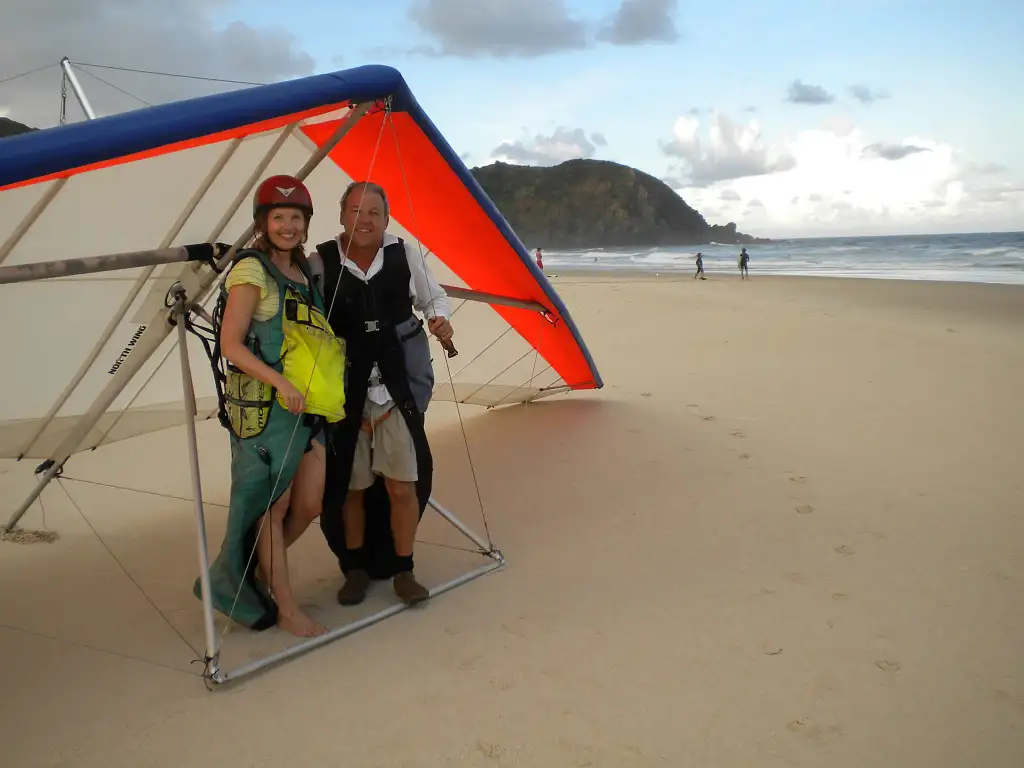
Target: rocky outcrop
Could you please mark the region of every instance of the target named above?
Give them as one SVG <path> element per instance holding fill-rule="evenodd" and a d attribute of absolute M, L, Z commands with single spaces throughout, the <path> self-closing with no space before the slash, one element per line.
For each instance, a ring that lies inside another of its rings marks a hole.
<path fill-rule="evenodd" d="M 470 170 L 527 247 L 558 248 L 585 248 L 704 244 L 712 242 L 743 244 L 766 241 L 737 232 L 736 224 L 711 225 L 664 182 L 632 167 L 608 161 L 577 159 L 549 167 L 513 165 L 500 162 Z"/>
<path fill-rule="evenodd" d="M 37 130 L 28 126 L 5 117 L 0 117 L 0 138 Z"/>

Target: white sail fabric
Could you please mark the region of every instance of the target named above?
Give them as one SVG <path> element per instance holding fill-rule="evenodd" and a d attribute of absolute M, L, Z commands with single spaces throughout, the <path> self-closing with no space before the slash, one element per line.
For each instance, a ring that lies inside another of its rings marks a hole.
<path fill-rule="evenodd" d="M 62 448 L 73 453 L 183 423 L 185 417 L 177 337 L 166 328 L 168 290 L 179 280 L 195 297 L 198 276 L 211 268 L 196 263 L 160 266 L 0 286 L 0 323 L 5 374 L 0 385 L 0 458 L 49 458 Z M 0 264 L 13 265 L 205 242 L 234 242 L 252 222 L 251 196 L 259 180 L 275 173 L 295 173 L 317 148 L 293 125 L 77 173 L 69 177 L 0 190 Z M 458 357 L 445 362 L 443 349 L 433 341 L 437 398 L 493 407 L 565 391 L 565 384 L 542 359 L 542 344 L 535 350 L 487 304 L 453 300 Z M 334 237 L 338 228 L 338 199 L 351 178 L 329 158 L 318 164 L 306 180 L 316 207 L 308 246 Z M 216 413 L 215 389 L 208 358 L 199 340 L 189 333 L 189 355 L 200 420 Z M 146 361 L 83 438 L 65 446 L 74 429 L 128 361 Z M 432 254 L 426 258 L 441 284 L 465 285 Z M 416 242 L 403 224 L 393 219 L 389 231 Z M 205 304 L 211 308 L 216 294 L 209 294 Z"/>

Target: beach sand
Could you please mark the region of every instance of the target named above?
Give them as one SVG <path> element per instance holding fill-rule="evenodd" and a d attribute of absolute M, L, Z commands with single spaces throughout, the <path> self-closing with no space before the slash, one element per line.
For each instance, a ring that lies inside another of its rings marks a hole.
<path fill-rule="evenodd" d="M 537 766 L 644 766 L 1015 767 L 1024 764 L 1024 469 L 1024 287 L 759 276 L 750 279 L 561 274 L 553 280 L 589 343 L 606 388 L 493 411 L 461 408 L 490 534 L 509 561 L 505 568 L 357 634 L 212 693 L 205 690 L 187 642 L 201 649 L 202 619 L 190 589 L 197 567 L 183 429 L 151 435 L 73 458 L 62 484 L 45 492 L 46 524 L 62 534 L 56 544 L 0 544 L 1 754 L 9 766 Z M 438 403 L 430 416 L 438 498 L 475 529 L 484 529 L 461 430 L 452 405 Z M 340 580 L 319 531 L 313 529 L 290 553 L 296 590 L 332 626 L 392 602 L 389 584 L 376 586 L 370 604 L 352 612 L 331 602 Z M 219 546 L 228 487 L 226 435 L 216 422 L 199 427 L 211 547 Z M 478 565 L 481 557 L 434 544 L 464 545 L 466 541 L 428 510 L 416 564 L 433 584 Z M 228 666 L 287 642 L 275 629 L 257 637 L 235 629 L 224 637 Z M 6 463 L 0 481 L 7 510 L 32 483 L 29 470 Z M 25 527 L 43 527 L 38 505 L 24 520 Z"/>

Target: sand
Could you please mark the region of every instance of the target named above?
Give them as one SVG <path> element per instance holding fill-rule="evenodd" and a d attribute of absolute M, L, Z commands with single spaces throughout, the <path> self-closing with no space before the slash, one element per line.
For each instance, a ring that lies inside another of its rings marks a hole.
<path fill-rule="evenodd" d="M 1024 561 L 1019 552 L 1024 536 L 1024 287 L 889 281 L 759 277 L 749 280 L 562 275 L 554 279 L 600 365 L 607 388 L 489 412 L 462 409 L 490 533 L 509 561 L 506 567 L 408 612 L 235 685 L 207 693 L 191 662 L 203 635 L 198 605 L 189 592 L 196 565 L 183 431 L 147 436 L 74 458 L 64 483 L 45 492 L 46 525 L 61 533 L 54 544 L 0 544 L 1 762 L 13 766 L 549 766 L 1007 766 L 1024 765 Z M 430 416 L 439 498 L 477 530 L 483 527 L 460 429 L 446 404 Z M 291 554 L 296 590 L 322 619 L 338 625 L 354 612 L 330 603 L 339 580 L 319 531 L 312 530 Z M 429 512 L 416 558 L 422 575 L 435 583 L 478 565 L 480 557 L 444 547 L 466 542 Z M 219 543 L 228 488 L 224 431 L 209 422 L 199 428 L 211 544 Z M 275 630 L 256 638 L 236 629 L 224 637 L 231 664 L 287 642 Z M 23 467 L 2 466 L 0 486 L 7 509 L 32 482 Z M 381 585 L 363 612 L 391 603 L 389 588 Z M 24 525 L 43 526 L 37 506 Z"/>

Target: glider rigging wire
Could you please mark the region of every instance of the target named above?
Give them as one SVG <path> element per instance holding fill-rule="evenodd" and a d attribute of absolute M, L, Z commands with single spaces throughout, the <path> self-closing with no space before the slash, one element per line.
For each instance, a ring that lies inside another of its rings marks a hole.
<path fill-rule="evenodd" d="M 478 480 L 461 411 L 449 360 L 449 356 L 446 353 L 443 357 L 447 371 L 448 377 L 452 387 L 453 399 L 464 443 L 488 545 L 492 552 L 495 548 L 490 533 Z M 420 255 L 424 271 L 427 271 L 426 259 L 418 228 L 415 211 L 402 157 L 389 99 L 386 109 L 384 122 L 390 125 L 397 157 L 409 208 L 412 227 L 411 231 L 416 241 Z"/>

